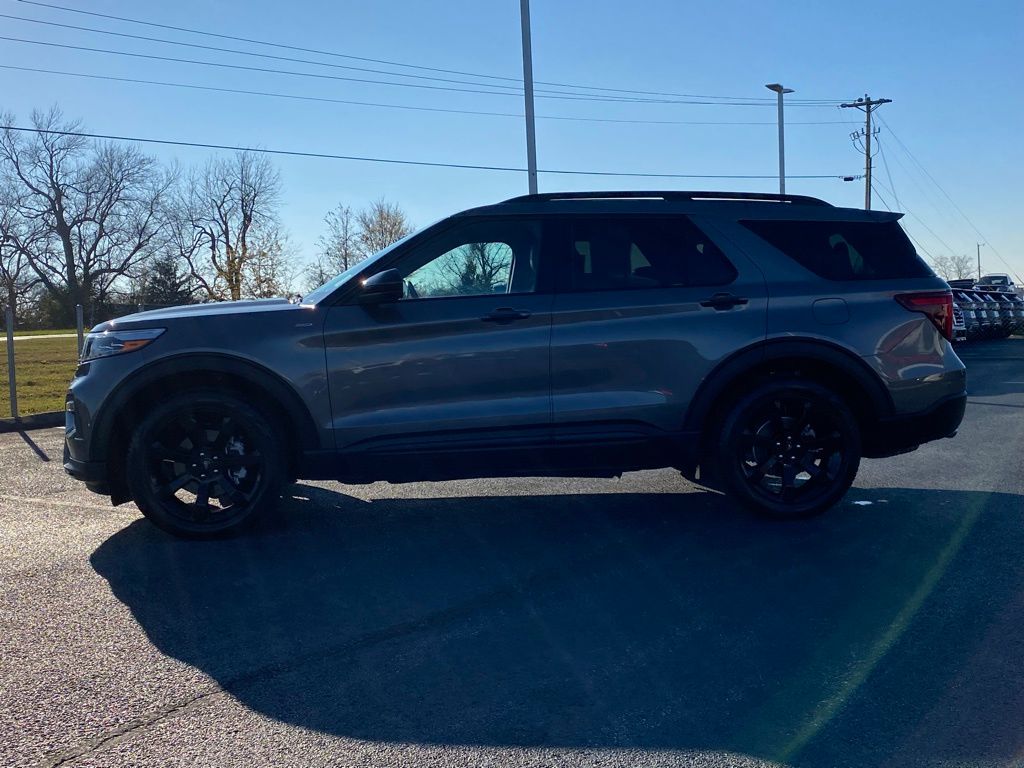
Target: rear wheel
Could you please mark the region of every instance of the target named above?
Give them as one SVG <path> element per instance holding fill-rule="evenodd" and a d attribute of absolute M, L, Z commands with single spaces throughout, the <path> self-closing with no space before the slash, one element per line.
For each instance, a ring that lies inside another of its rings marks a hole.
<path fill-rule="evenodd" d="M 196 391 L 182 394 L 156 407 L 140 424 L 133 435 L 128 449 L 126 465 L 130 492 L 144 515 L 159 527 L 173 534 L 188 538 L 207 538 L 234 532 L 253 523 L 275 505 L 284 478 L 283 457 L 269 421 L 249 405 L 230 395 L 209 391 Z"/>
<path fill-rule="evenodd" d="M 758 513 L 780 519 L 804 518 L 820 514 L 838 502 L 852 484 L 858 469 L 861 455 L 861 440 L 858 425 L 846 403 L 831 391 L 815 383 L 794 379 L 765 383 L 740 399 L 724 419 L 717 446 L 715 476 L 719 478 L 724 491 Z"/>

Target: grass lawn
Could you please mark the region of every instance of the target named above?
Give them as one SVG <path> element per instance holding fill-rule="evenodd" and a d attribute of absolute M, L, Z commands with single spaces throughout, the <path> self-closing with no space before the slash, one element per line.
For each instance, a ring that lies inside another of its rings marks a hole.
<path fill-rule="evenodd" d="M 52 339 L 40 338 L 14 342 L 18 405 L 20 415 L 63 410 L 66 390 L 77 364 L 77 338 L 64 338 Z M 0 335 L 0 417 L 11 417 L 10 411 L 7 360 L 7 344 Z"/>

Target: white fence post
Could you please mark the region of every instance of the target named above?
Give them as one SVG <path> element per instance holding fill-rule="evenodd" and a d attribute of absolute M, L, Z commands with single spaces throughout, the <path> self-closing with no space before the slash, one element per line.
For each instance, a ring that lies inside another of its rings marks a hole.
<path fill-rule="evenodd" d="M 81 357 L 84 341 L 84 325 L 83 308 L 81 304 L 76 304 L 77 345 L 79 358 Z"/>
<path fill-rule="evenodd" d="M 14 346 L 14 315 L 12 307 L 8 306 L 6 310 L 6 329 L 7 351 L 10 403 L 10 408 L 11 416 L 15 419 L 19 418 L 17 400 Z"/>

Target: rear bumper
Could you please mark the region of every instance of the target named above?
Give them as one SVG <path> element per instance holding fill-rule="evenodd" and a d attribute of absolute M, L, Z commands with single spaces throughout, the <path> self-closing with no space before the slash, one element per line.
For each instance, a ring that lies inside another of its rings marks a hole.
<path fill-rule="evenodd" d="M 864 452 L 865 457 L 876 458 L 894 455 L 912 450 L 926 442 L 954 436 L 964 416 L 967 399 L 966 392 L 944 398 L 925 411 L 909 415 L 896 417 L 879 422 L 875 428 L 865 441 Z"/>

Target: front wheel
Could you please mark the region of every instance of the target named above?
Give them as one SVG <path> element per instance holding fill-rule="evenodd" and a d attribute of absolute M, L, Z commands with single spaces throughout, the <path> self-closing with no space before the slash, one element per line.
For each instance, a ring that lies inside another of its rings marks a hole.
<path fill-rule="evenodd" d="M 855 479 L 861 456 L 861 437 L 857 422 L 844 400 L 826 388 L 813 382 L 792 379 L 762 384 L 737 402 L 724 419 L 716 450 L 717 476 L 721 478 L 724 491 L 758 513 L 774 518 L 787 519 L 805 518 L 821 514 L 840 500 Z"/>
<path fill-rule="evenodd" d="M 154 408 L 137 427 L 130 441 L 126 462 L 129 489 L 137 505 L 146 517 L 163 530 L 184 538 L 207 538 L 234 532 L 253 523 L 275 505 L 284 478 L 282 454 L 268 419 L 233 395 L 203 390 L 183 393 Z"/>

